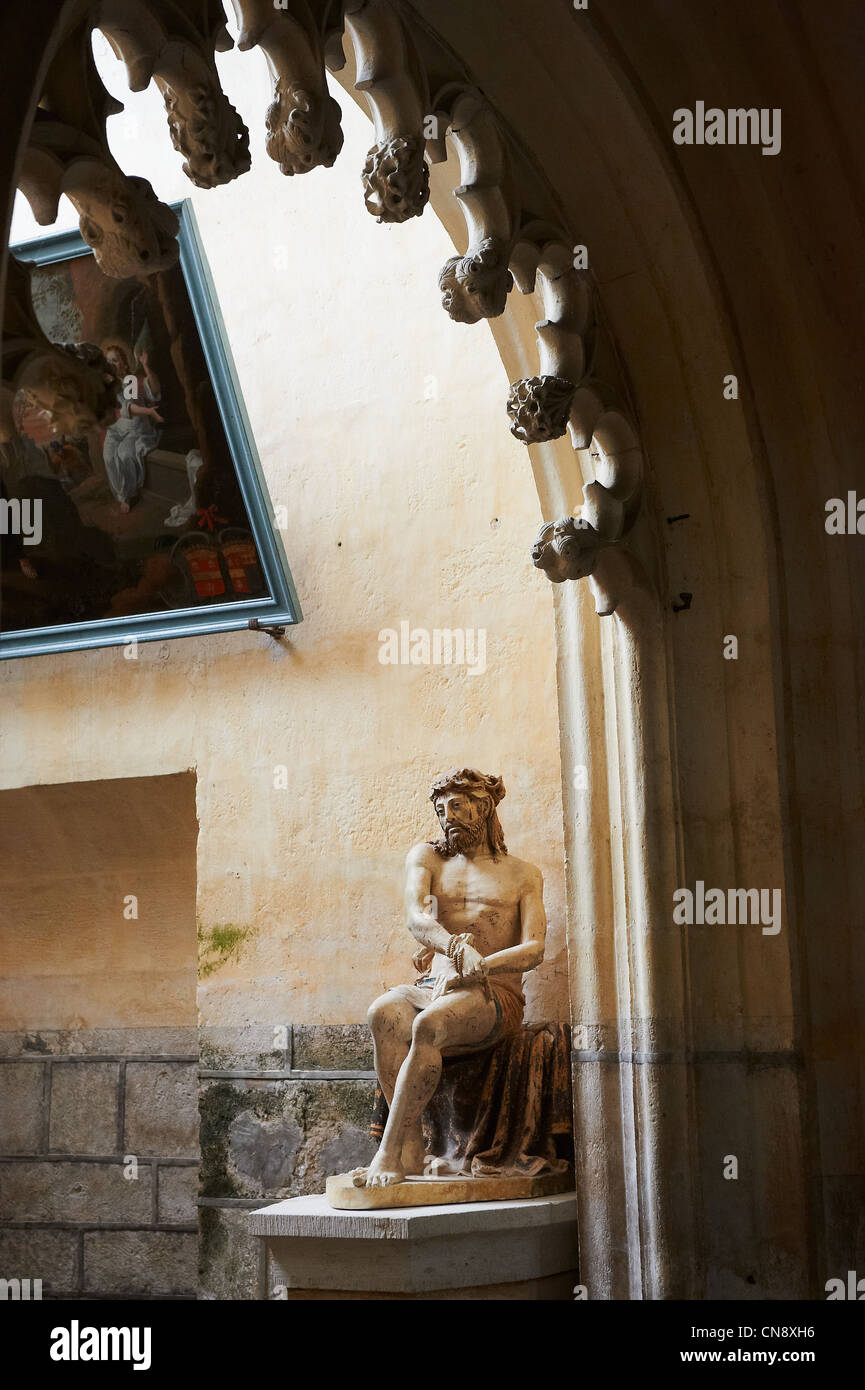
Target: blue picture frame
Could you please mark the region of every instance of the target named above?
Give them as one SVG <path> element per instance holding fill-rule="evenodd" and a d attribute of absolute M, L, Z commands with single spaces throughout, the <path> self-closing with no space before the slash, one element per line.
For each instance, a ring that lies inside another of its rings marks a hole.
<path fill-rule="evenodd" d="M 269 597 L 251 598 L 143 614 L 0 632 L 0 659 L 102 647 L 140 641 L 162 640 L 249 628 L 251 619 L 261 626 L 293 625 L 302 621 L 302 614 L 260 463 L 191 200 L 171 204 L 179 220 L 178 238 L 181 268 L 222 423 L 260 561 Z M 41 266 L 93 253 L 77 232 L 66 232 L 10 246 L 11 253 L 21 260 Z"/>

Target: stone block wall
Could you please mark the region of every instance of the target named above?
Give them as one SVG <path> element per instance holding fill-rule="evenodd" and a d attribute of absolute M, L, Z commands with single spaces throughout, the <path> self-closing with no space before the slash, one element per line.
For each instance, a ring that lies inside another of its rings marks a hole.
<path fill-rule="evenodd" d="M 197 1034 L 192 1028 L 119 1028 L 0 1033 L 0 1277 L 42 1279 L 42 1298 L 195 1298 L 198 1284 L 197 1188 L 198 1184 Z"/>
<path fill-rule="evenodd" d="M 201 1297 L 213 1299 L 254 1299 L 266 1297 L 265 1244 L 248 1235 L 248 1212 L 269 1202 L 324 1191 L 326 1176 L 371 1161 L 376 1146 L 369 1136 L 374 1088 L 371 1041 L 367 1025 L 287 1025 L 274 1027 L 212 1028 L 201 1031 Z"/>
<path fill-rule="evenodd" d="M 286 1197 L 323 1191 L 327 1175 L 369 1161 L 376 1148 L 368 1133 L 374 1087 L 370 1034 L 366 1025 L 287 1025 L 278 1028 L 204 1029 L 156 1028 L 0 1032 L 0 1277 L 41 1279 L 43 1298 L 254 1299 L 266 1296 L 263 1245 L 247 1235 L 247 1214 L 252 1209 Z"/>

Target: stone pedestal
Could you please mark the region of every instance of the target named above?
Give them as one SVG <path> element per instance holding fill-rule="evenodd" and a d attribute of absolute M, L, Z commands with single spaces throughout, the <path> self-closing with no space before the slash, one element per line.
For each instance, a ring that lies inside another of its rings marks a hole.
<path fill-rule="evenodd" d="M 361 1211 L 335 1211 L 323 1195 L 295 1198 L 255 1211 L 250 1216 L 250 1231 L 266 1243 L 268 1297 L 291 1299 L 571 1299 L 577 1279 L 576 1195 L 572 1192 L 530 1199 Z"/>

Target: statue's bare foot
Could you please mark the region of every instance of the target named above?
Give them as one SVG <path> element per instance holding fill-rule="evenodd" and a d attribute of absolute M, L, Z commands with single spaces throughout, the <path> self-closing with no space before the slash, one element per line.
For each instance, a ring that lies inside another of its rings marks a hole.
<path fill-rule="evenodd" d="M 429 1178 L 454 1177 L 460 1176 L 461 1170 L 459 1163 L 445 1158 L 438 1157 L 428 1159 L 425 1170 L 425 1175 Z"/>
<path fill-rule="evenodd" d="M 379 1164 L 378 1155 L 369 1167 L 360 1167 L 350 1170 L 349 1175 L 352 1181 L 353 1186 L 358 1187 L 388 1186 L 405 1180 L 406 1173 L 402 1165 L 396 1166 L 385 1164 Z"/>
<path fill-rule="evenodd" d="M 366 1171 L 365 1187 L 383 1187 L 393 1185 L 404 1181 L 406 1176 L 401 1165 L 393 1162 L 380 1149 Z"/>

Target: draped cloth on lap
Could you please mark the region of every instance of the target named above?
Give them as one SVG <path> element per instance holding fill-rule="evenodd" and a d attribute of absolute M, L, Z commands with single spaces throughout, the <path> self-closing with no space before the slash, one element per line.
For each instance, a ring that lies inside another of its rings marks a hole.
<path fill-rule="evenodd" d="M 542 1173 L 567 1171 L 573 1159 L 570 1063 L 570 1030 L 567 1024 L 547 1023 L 525 1026 L 488 1050 L 461 1057 L 444 1057 L 441 1083 L 423 1115 L 427 1153 L 447 1159 L 465 1173 L 477 1176 L 534 1176 Z M 389 1109 L 377 1084 L 370 1133 L 380 1140 Z"/>

